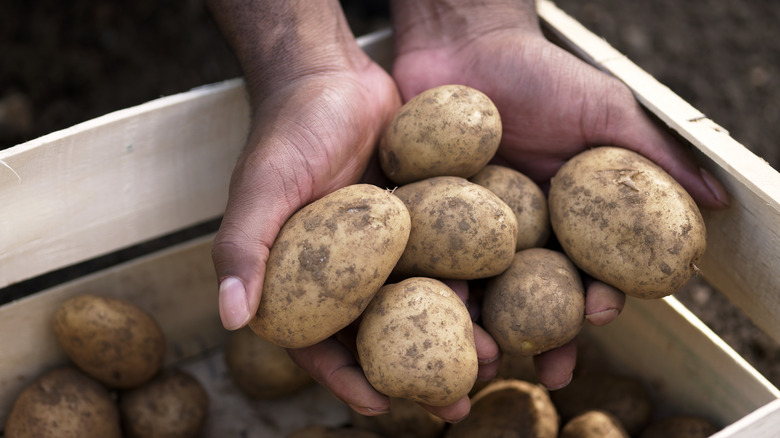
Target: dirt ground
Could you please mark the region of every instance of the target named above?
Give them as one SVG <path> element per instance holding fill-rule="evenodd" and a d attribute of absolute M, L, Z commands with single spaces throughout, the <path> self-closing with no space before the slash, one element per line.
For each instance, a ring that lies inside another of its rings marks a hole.
<path fill-rule="evenodd" d="M 240 75 L 240 70 L 201 0 L 141 0 L 133 2 L 116 2 L 105 0 L 41 0 L 30 2 L 0 0 L 0 149 L 132 105 Z M 727 0 L 628 2 L 617 0 L 560 0 L 556 3 L 726 129 L 738 140 L 778 169 L 780 152 L 775 143 L 778 136 L 780 112 L 780 41 L 773 30 L 780 19 L 780 3 L 761 0 Z M 696 281 L 678 297 L 764 375 L 780 386 L 780 347 L 752 326 L 729 302 L 702 281 Z M 371 2 L 351 1 L 345 3 L 356 35 L 379 27 L 386 22 L 384 10 Z"/>

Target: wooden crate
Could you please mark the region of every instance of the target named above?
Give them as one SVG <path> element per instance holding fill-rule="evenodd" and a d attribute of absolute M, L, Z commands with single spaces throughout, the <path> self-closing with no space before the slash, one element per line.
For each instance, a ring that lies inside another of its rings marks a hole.
<path fill-rule="evenodd" d="M 218 218 L 224 210 L 229 176 L 247 133 L 249 114 L 243 82 L 239 79 L 204 87 L 122 110 L 0 152 L 0 289 L 0 300 L 30 279 Z M 284 400 L 248 402 L 231 386 L 219 348 L 227 335 L 219 322 L 215 280 L 209 252 L 212 234 L 206 234 L 46 289 L 0 306 L 0 425 L 4 423 L 13 401 L 22 389 L 45 370 L 67 361 L 51 333 L 50 322 L 55 307 L 69 296 L 87 292 L 124 297 L 150 312 L 161 324 L 169 343 L 167 363 L 188 369 L 206 386 L 212 400 L 205 436 L 226 437 L 275 437 L 310 423 L 339 424 L 347 420 L 349 410 L 318 385 Z M 776 340 L 780 341 L 778 279 L 773 273 L 780 271 L 780 174 L 728 136 L 725 131 L 546 0 L 537 4 L 546 30 L 574 53 L 625 81 L 644 105 L 694 146 L 702 165 L 723 182 L 732 196 L 730 210 L 706 214 L 710 244 L 702 267 L 703 275 Z M 618 321 L 603 328 L 588 328 L 582 336 L 606 352 L 613 366 L 651 381 L 655 396 L 664 400 L 669 409 L 704 415 L 726 427 L 717 437 L 768 437 L 780 429 L 780 392 L 673 297 L 654 301 L 630 300 Z M 392 53 L 389 30 L 360 37 L 362 48 L 386 67 Z"/>

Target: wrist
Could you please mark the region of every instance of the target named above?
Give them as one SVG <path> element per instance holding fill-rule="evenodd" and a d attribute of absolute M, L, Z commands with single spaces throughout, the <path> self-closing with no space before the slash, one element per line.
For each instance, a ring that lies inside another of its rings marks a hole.
<path fill-rule="evenodd" d="M 457 47 L 471 41 L 475 38 L 493 32 L 506 30 L 521 31 L 537 34 L 541 34 L 534 0 L 392 0 L 391 5 L 396 47 L 399 54 L 410 50 L 449 47 Z"/>

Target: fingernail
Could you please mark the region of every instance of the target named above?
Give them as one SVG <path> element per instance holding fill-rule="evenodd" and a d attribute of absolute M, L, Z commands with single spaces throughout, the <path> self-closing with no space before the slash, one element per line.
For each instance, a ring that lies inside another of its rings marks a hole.
<path fill-rule="evenodd" d="M 722 187 L 708 171 L 704 168 L 700 168 L 699 171 L 703 181 L 704 181 L 712 195 L 722 204 L 725 206 L 729 206 L 728 195 Z"/>
<path fill-rule="evenodd" d="M 220 282 L 219 287 L 219 302 L 220 314 L 222 321 L 224 327 L 229 330 L 235 330 L 244 326 L 249 320 L 251 316 L 249 311 L 245 286 L 237 277 L 227 277 Z"/>
<path fill-rule="evenodd" d="M 561 389 L 567 386 L 571 381 L 573 377 L 573 373 L 568 374 L 568 378 L 564 381 L 558 384 L 552 385 L 547 386 L 547 389 L 551 391 Z"/>
<path fill-rule="evenodd" d="M 611 322 L 616 319 L 620 312 L 616 309 L 607 309 L 600 311 L 591 313 L 585 315 L 586 320 L 590 323 L 595 326 L 602 326 L 607 324 Z"/>
<path fill-rule="evenodd" d="M 381 415 L 389 412 L 389 409 L 377 409 L 366 407 L 361 407 L 353 405 L 349 405 L 351 409 L 358 413 L 362 415 L 368 416 L 372 416 Z"/>

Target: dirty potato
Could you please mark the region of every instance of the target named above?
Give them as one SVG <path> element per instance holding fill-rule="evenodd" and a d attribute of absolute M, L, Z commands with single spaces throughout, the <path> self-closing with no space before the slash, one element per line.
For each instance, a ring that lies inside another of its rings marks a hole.
<path fill-rule="evenodd" d="M 370 384 L 378 391 L 390 397 L 404 398 L 436 406 L 445 406 L 453 403 L 468 394 L 476 379 L 478 364 L 471 319 L 465 304 L 448 286 L 438 280 L 421 277 L 413 277 L 394 284 L 384 286 L 370 303 L 361 320 L 357 335 L 357 349 L 359 361 Z"/>
<path fill-rule="evenodd" d="M 162 367 L 166 351 L 166 343 L 164 335 L 154 318 L 145 311 L 134 304 L 121 299 L 90 294 L 82 294 L 67 299 L 55 311 L 53 322 L 54 333 L 66 355 L 84 372 L 112 388 L 129 388 L 140 385 L 153 377 Z"/>
<path fill-rule="evenodd" d="M 518 224 L 518 229 L 516 251 L 531 248 L 544 246 L 550 236 L 551 230 L 546 196 L 540 187 L 532 180 L 520 172 L 505 166 L 490 164 L 471 177 L 470 181 L 487 188 L 498 196 L 512 209 L 516 216 Z"/>
<path fill-rule="evenodd" d="M 445 176 L 432 178 L 398 187 L 394 192 L 404 203 L 410 211 L 412 227 L 407 245 L 395 268 L 396 273 L 408 276 L 425 276 L 452 279 L 475 279 L 491 277 L 504 271 L 510 264 L 515 251 L 517 231 L 517 219 L 509 206 L 490 190 L 462 178 Z"/>
<path fill-rule="evenodd" d="M 593 410 L 589 410 L 578 415 L 570 420 L 561 428 L 561 432 L 559 438 L 630 438 L 624 427 L 615 416 L 605 411 Z"/>
<path fill-rule="evenodd" d="M 405 247 L 410 231 L 410 215 L 403 202 L 387 190 L 369 184 L 357 184 L 342 188 L 302 208 L 284 224 L 270 251 L 260 305 L 256 315 L 249 324 L 254 332 L 265 339 L 286 348 L 302 348 L 324 340 L 352 322 L 359 316 L 388 277 Z"/>
<path fill-rule="evenodd" d="M 21 392 L 15 401 L 7 418 L 4 431 L 5 438 L 110 438 L 122 436 L 120 425 L 119 413 L 113 399 L 105 387 L 73 366 L 66 366 L 51 370 L 38 378 Z"/>
<path fill-rule="evenodd" d="M 310 375 L 293 361 L 285 349 L 254 334 L 250 329 L 245 327 L 239 330 L 231 332 L 225 344 L 224 353 L 226 364 L 232 379 L 240 390 L 250 398 L 265 399 L 284 396 L 298 391 L 314 382 Z"/>
<path fill-rule="evenodd" d="M 397 398 L 390 398 L 390 411 L 386 414 L 375 416 L 364 416 L 354 411 L 350 411 L 353 426 L 360 429 L 373 431 L 382 436 L 388 437 L 411 438 L 435 438 L 440 437 L 446 425 L 442 419 L 434 415 L 417 403 L 409 399 Z"/>
<path fill-rule="evenodd" d="M 542 386 L 519 380 L 494 380 L 472 398 L 472 407 L 469 416 L 462 421 L 451 425 L 445 434 L 446 438 L 498 437 L 519 437 L 556 438 L 559 430 L 558 416 L 546 390 Z"/>
<path fill-rule="evenodd" d="M 461 85 L 443 85 L 425 91 L 411 99 L 399 109 L 380 139 L 379 154 L 381 168 L 388 178 L 400 185 L 436 176 L 457 176 L 468 178 L 476 173 L 491 160 L 498 148 L 502 133 L 501 121 L 497 108 L 485 94 L 473 88 Z"/>
<path fill-rule="evenodd" d="M 136 388 L 122 391 L 119 397 L 119 406 L 125 438 L 151 438 L 160 437 L 193 438 L 199 435 L 207 415 L 209 399 L 207 394 L 200 382 L 188 373 L 178 369 L 173 368 L 165 370 L 150 381 Z"/>
<path fill-rule="evenodd" d="M 691 197 L 676 181 L 657 165 L 637 153 L 617 147 L 600 147 L 580 153 L 563 165 L 552 180 L 548 198 L 552 228 L 565 251 L 576 265 L 593 277 L 613 286 L 634 297 L 649 299 L 667 296 L 681 289 L 697 270 L 696 265 L 706 249 L 706 230 L 700 211 Z"/>
<path fill-rule="evenodd" d="M 502 352 L 513 354 L 534 355 L 562 346 L 576 337 L 585 321 L 584 312 L 585 299 L 583 286 L 577 269 L 563 253 L 543 248 L 531 248 L 516 253 L 510 268 L 487 282 L 482 308 L 483 326 L 497 342 Z"/>

